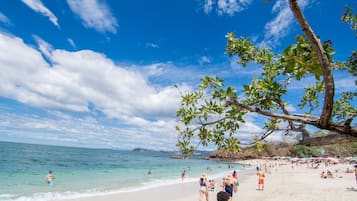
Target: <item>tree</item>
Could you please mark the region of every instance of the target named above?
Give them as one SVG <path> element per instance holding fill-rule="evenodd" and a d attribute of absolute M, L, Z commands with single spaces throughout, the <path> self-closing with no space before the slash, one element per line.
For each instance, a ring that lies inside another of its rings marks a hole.
<path fill-rule="evenodd" d="M 296 37 L 296 43 L 289 46 L 279 55 L 274 53 L 268 48 L 258 48 L 247 38 L 237 38 L 234 33 L 228 33 L 227 39 L 226 53 L 230 56 L 236 56 L 240 59 L 238 63 L 245 67 L 249 63 L 255 63 L 261 66 L 263 70 L 260 77 L 255 77 L 250 84 L 243 85 L 242 95 L 238 96 L 237 91 L 231 86 L 225 87 L 223 80 L 217 77 L 205 77 L 201 79 L 201 83 L 198 90 L 190 93 L 181 93 L 181 106 L 177 111 L 177 115 L 184 126 L 176 126 L 179 133 L 177 145 L 185 156 L 192 154 L 197 146 L 201 145 L 206 146 L 210 143 L 214 143 L 219 149 L 227 149 L 233 152 L 239 151 L 240 142 L 236 136 L 239 132 L 240 124 L 245 122 L 243 118 L 247 113 L 255 113 L 265 117 L 264 132 L 261 136 L 253 138 L 258 149 L 266 137 L 279 130 L 285 133 L 296 132 L 302 133 L 303 138 L 300 142 L 301 145 L 319 145 L 352 141 L 357 141 L 357 128 L 352 126 L 352 122 L 357 115 L 357 111 L 353 104 L 353 102 L 357 95 L 357 91 L 343 92 L 339 100 L 335 96 L 335 85 L 333 73 L 336 70 L 345 70 L 356 78 L 357 51 L 353 52 L 350 58 L 345 62 L 337 62 L 333 60 L 334 51 L 331 41 L 321 42 L 307 22 L 296 0 L 289 0 L 290 8 L 302 30 L 304 35 Z M 286 97 L 291 79 L 300 80 L 307 77 L 313 77 L 316 81 L 315 85 L 306 87 L 299 105 L 300 109 L 304 110 L 304 114 L 293 114 L 288 111 Z M 319 138 L 310 138 L 306 125 L 329 131 L 333 133 Z M 352 29 L 356 29 L 356 21 L 351 20 L 352 10 L 346 10 L 342 20 L 350 24 Z M 198 138 L 196 147 L 193 142 Z"/>

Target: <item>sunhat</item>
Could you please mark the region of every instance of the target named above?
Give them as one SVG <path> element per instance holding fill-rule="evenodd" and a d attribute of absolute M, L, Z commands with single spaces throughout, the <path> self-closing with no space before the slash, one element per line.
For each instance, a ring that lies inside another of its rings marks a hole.
<path fill-rule="evenodd" d="M 233 179 L 232 175 L 227 175 L 224 179 L 228 180 L 232 180 Z"/>
<path fill-rule="evenodd" d="M 203 178 L 207 178 L 207 174 L 205 173 L 204 173 L 200 176 Z"/>

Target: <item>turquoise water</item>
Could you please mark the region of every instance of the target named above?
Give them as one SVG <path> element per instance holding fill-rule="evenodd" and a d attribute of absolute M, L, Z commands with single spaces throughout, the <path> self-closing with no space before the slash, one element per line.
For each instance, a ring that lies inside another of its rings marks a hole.
<path fill-rule="evenodd" d="M 0 142 L 0 200 L 5 201 L 21 200 L 28 201 L 37 200 L 35 201 L 69 198 L 73 198 L 122 192 L 134 191 L 152 187 L 196 180 L 203 172 L 208 173 L 210 177 L 223 176 L 221 172 L 229 172 L 233 169 L 228 169 L 228 163 L 205 160 L 199 160 L 195 159 L 187 160 L 179 160 L 171 159 L 172 153 L 154 152 L 140 152 L 98 149 L 90 149 L 24 144 Z M 48 186 L 45 182 L 45 177 L 49 170 L 52 170 L 56 178 L 54 186 Z M 189 168 L 184 181 L 181 180 L 181 173 L 183 169 Z M 236 171 L 241 169 L 240 165 L 235 165 Z M 147 170 L 152 169 L 152 174 L 148 175 Z"/>

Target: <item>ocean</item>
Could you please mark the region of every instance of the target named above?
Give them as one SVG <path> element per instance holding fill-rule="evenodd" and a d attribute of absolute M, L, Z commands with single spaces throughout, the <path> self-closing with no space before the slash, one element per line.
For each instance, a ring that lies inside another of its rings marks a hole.
<path fill-rule="evenodd" d="M 190 159 L 182 160 L 172 159 L 173 153 L 150 151 L 140 152 L 104 149 L 92 149 L 26 144 L 4 142 L 0 142 L 0 201 L 37 201 L 65 199 L 108 194 L 141 190 L 158 186 L 173 184 L 181 182 L 189 182 L 198 180 L 202 173 L 208 173 L 208 176 L 213 178 L 223 176 L 234 169 L 239 171 L 243 169 L 239 164 L 234 164 L 234 168 L 229 168 L 230 164 L 223 162 L 209 160 L 195 159 Z M 45 182 L 45 177 L 50 169 L 55 176 L 54 185 L 50 186 Z M 182 181 L 181 174 L 184 169 L 186 169 L 186 178 Z M 147 174 L 149 169 L 151 169 L 151 174 Z"/>

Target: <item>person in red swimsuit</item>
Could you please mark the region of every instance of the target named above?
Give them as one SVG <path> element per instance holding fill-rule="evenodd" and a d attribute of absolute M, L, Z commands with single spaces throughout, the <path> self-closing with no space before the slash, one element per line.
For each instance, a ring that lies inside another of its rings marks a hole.
<path fill-rule="evenodd" d="M 263 192 L 264 188 L 264 182 L 265 176 L 264 171 L 260 168 L 257 174 L 258 176 L 258 189 L 256 190 L 262 190 Z"/>

